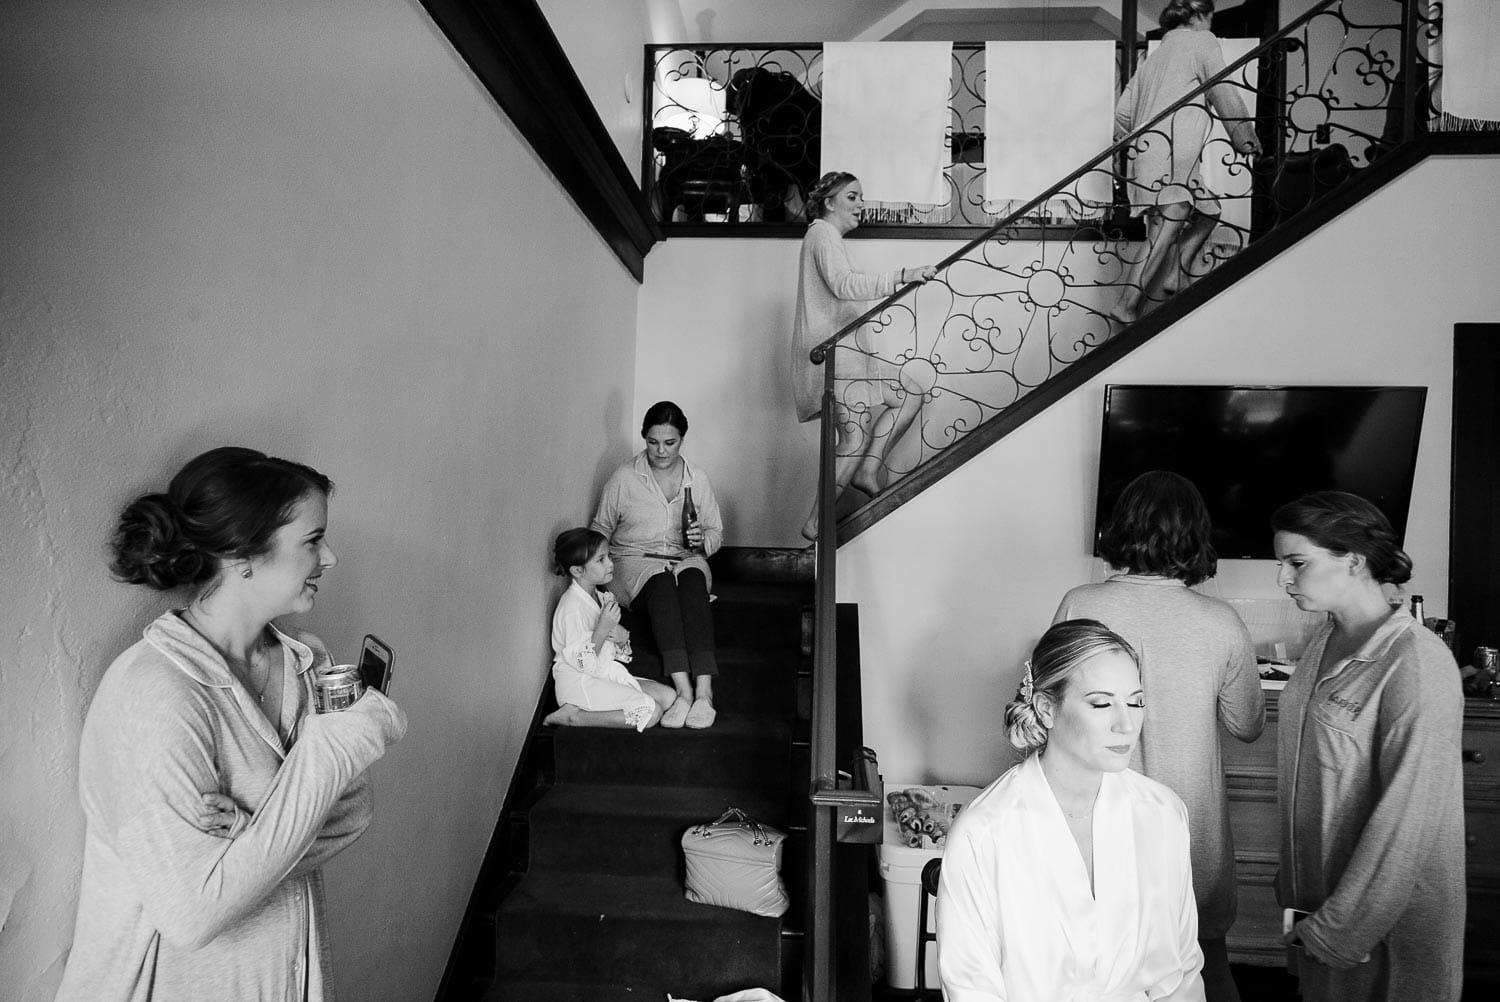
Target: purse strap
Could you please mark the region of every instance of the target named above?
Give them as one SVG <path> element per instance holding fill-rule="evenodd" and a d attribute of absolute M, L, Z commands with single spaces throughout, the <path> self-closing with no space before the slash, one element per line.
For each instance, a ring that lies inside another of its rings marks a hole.
<path fill-rule="evenodd" d="M 704 838 L 711 837 L 714 829 L 731 821 L 737 821 L 740 827 L 750 830 L 754 845 L 769 844 L 773 841 L 765 832 L 760 823 L 747 815 L 740 808 L 730 807 L 714 822 L 700 824 L 692 829 L 692 833 Z"/>

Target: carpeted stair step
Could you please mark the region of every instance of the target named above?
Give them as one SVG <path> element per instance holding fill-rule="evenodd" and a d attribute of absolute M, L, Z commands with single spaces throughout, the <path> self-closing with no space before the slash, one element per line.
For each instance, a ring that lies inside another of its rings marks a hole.
<path fill-rule="evenodd" d="M 516 981 L 496 985 L 479 1002 L 664 1002 L 665 996 L 662 992 L 643 990 L 615 983 L 601 984 L 553 981 Z M 774 991 L 776 986 L 769 986 Z"/>
<path fill-rule="evenodd" d="M 785 791 L 790 780 L 789 729 L 787 722 L 740 716 L 722 712 L 713 726 L 707 730 L 652 728 L 640 734 L 630 729 L 560 727 L 554 732 L 555 781 L 611 785 L 626 784 L 645 785 L 710 786 Z"/>
<path fill-rule="evenodd" d="M 729 806 L 738 807 L 759 821 L 785 831 L 787 824 L 786 793 L 771 798 L 762 789 L 738 790 L 722 787 L 674 787 L 564 783 L 554 786 L 528 813 L 531 834 L 530 867 L 563 872 L 588 872 L 611 875 L 682 875 L 680 835 L 691 826 L 718 818 Z"/>
<path fill-rule="evenodd" d="M 714 590 L 716 598 L 712 606 L 715 621 L 716 643 L 719 648 L 740 646 L 794 650 L 800 646 L 801 621 L 804 609 L 812 604 L 813 594 L 810 588 L 798 585 L 776 585 L 716 579 Z"/>
<path fill-rule="evenodd" d="M 739 716 L 759 716 L 786 719 L 795 711 L 796 674 L 801 658 L 800 653 L 792 649 L 757 650 L 743 647 L 719 648 L 717 657 L 720 673 L 714 683 L 714 701 L 719 712 Z"/>
<path fill-rule="evenodd" d="M 794 711 L 797 688 L 797 672 L 803 656 L 794 649 L 757 649 L 745 647 L 720 647 L 716 653 L 720 673 L 714 684 L 714 703 L 719 712 L 742 716 L 751 715 L 785 717 Z M 658 663 L 644 659 L 627 665 L 627 669 L 638 676 L 670 685 L 672 681 L 660 673 Z"/>
<path fill-rule="evenodd" d="M 533 868 L 504 902 L 498 916 L 498 931 L 505 946 L 499 958 L 496 987 L 508 987 L 510 982 L 565 981 L 625 986 L 659 999 L 668 991 L 695 999 L 710 999 L 745 987 L 759 985 L 779 970 L 781 925 L 778 920 L 686 901 L 679 884 L 669 877 L 606 877 L 550 871 Z"/>

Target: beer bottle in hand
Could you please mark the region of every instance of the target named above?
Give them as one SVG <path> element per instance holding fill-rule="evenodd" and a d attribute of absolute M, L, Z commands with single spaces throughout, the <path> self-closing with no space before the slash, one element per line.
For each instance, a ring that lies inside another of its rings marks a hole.
<path fill-rule="evenodd" d="M 691 488 L 684 486 L 683 491 L 682 520 L 683 544 L 686 549 L 698 549 L 688 542 L 688 530 L 698 522 L 697 510 L 692 499 Z"/>

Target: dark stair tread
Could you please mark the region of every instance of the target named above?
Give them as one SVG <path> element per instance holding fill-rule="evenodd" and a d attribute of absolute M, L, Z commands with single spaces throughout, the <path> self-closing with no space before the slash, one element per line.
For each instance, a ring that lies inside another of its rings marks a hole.
<path fill-rule="evenodd" d="M 635 922 L 680 923 L 704 927 L 744 928 L 779 938 L 779 920 L 732 909 L 699 904 L 687 900 L 681 883 L 672 875 L 648 875 L 614 876 L 532 869 L 501 905 L 501 915 L 541 912 L 560 918 L 579 918 L 595 922 L 611 919 Z"/>
<path fill-rule="evenodd" d="M 558 727 L 554 729 L 554 745 L 559 759 L 570 751 L 591 748 L 619 748 L 624 755 L 628 749 L 657 745 L 668 746 L 718 745 L 758 741 L 785 742 L 790 738 L 790 727 L 785 717 L 767 717 L 743 714 L 730 710 L 719 711 L 715 724 L 705 729 L 652 727 L 641 733 L 625 728 Z"/>
<path fill-rule="evenodd" d="M 692 998 L 712 998 L 741 986 L 780 979 L 781 921 L 687 901 L 677 880 L 658 876 L 612 877 L 532 870 L 496 915 L 499 938 L 497 984 L 511 981 L 554 980 L 565 972 L 583 983 L 615 980 L 628 985 L 658 985 L 657 991 L 680 991 Z"/>
<path fill-rule="evenodd" d="M 694 825 L 715 819 L 732 805 L 768 825 L 786 831 L 787 794 L 740 788 L 688 786 L 683 787 L 574 783 L 557 784 L 527 812 L 531 835 L 530 866 L 557 870 L 619 875 L 642 874 L 680 874 L 682 834 Z"/>
<path fill-rule="evenodd" d="M 716 603 L 721 602 L 737 604 L 784 605 L 800 607 L 812 603 L 815 589 L 811 583 L 787 583 L 744 581 L 716 574 L 712 590 Z"/>
<path fill-rule="evenodd" d="M 747 669 L 766 668 L 785 668 L 788 679 L 795 674 L 804 657 L 795 647 L 754 647 L 742 645 L 725 645 L 716 648 L 716 659 L 720 665 L 742 666 Z"/>
<path fill-rule="evenodd" d="M 494 986 L 481 998 L 480 1002 L 663 1002 L 665 997 L 660 989 L 616 984 L 548 981 L 508 981 Z"/>
<path fill-rule="evenodd" d="M 778 828 L 784 823 L 787 812 L 785 797 L 778 798 L 758 789 L 736 789 L 718 786 L 674 786 L 597 784 L 577 782 L 563 782 L 555 785 L 529 812 L 532 825 L 539 825 L 539 819 L 548 815 L 572 814 L 576 816 L 618 815 L 631 819 L 647 819 L 671 822 L 686 819 L 684 825 L 714 820 L 729 807 L 738 807 L 757 820 Z"/>

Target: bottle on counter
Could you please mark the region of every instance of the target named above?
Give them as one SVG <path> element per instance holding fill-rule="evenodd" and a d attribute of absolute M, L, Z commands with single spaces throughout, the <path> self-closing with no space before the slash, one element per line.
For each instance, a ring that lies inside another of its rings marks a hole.
<path fill-rule="evenodd" d="M 691 488 L 684 486 L 683 491 L 682 522 L 683 544 L 686 549 L 698 549 L 688 543 L 688 530 L 698 523 L 698 513 L 691 494 Z"/>

